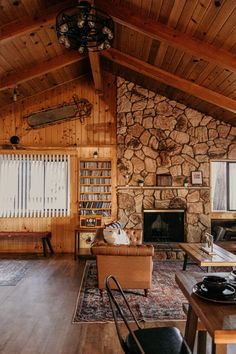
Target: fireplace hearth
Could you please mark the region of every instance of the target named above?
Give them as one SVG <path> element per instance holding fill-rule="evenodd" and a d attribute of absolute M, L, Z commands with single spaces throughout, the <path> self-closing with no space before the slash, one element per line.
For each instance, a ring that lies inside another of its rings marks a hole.
<path fill-rule="evenodd" d="M 152 209 L 154 210 L 144 210 L 143 217 L 144 224 L 143 237 L 143 243 L 159 243 L 180 242 L 184 242 L 184 220 L 185 210 L 174 209 L 162 210 L 158 210 Z"/>

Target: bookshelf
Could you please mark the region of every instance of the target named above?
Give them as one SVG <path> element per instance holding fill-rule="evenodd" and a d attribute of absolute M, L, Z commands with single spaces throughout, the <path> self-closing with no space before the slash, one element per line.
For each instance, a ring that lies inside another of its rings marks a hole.
<path fill-rule="evenodd" d="M 79 192 L 79 202 L 80 224 L 81 227 L 97 227 L 101 226 L 101 220 L 104 218 L 111 218 L 112 210 L 112 165 L 110 160 L 81 160 L 80 164 L 79 185 L 80 183 Z"/>

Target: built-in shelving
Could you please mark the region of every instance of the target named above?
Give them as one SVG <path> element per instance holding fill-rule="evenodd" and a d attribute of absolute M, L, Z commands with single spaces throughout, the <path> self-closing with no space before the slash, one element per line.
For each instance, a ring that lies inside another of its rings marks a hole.
<path fill-rule="evenodd" d="M 93 216 L 110 217 L 112 208 L 112 186 L 111 165 L 111 161 L 107 160 L 101 161 L 92 161 L 88 160 L 86 161 L 80 161 L 80 180 L 79 205 L 79 209 L 80 215 Z"/>

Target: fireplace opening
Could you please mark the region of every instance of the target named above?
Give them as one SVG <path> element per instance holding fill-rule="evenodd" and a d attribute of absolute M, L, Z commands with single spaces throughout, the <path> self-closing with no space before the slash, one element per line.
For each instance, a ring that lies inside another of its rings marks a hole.
<path fill-rule="evenodd" d="M 144 210 L 144 219 L 143 217 L 144 223 L 143 242 L 159 242 L 184 242 L 184 210 L 169 209 L 167 210 Z"/>

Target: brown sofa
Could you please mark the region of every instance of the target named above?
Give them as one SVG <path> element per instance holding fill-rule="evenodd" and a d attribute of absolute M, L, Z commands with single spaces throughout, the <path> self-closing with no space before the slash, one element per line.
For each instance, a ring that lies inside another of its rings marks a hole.
<path fill-rule="evenodd" d="M 106 242 L 103 237 L 103 229 L 99 229 L 97 233 L 91 249 L 92 254 L 96 255 L 98 278 L 98 287 L 102 293 L 105 286 L 105 277 L 111 274 L 116 277 L 124 289 L 144 289 L 146 297 L 151 288 L 152 280 L 153 261 L 152 258 L 154 254 L 154 249 L 152 245 L 146 245 L 142 244 L 142 230 L 127 229 L 126 232 L 130 239 L 131 243 L 130 245 L 111 245 Z"/>

